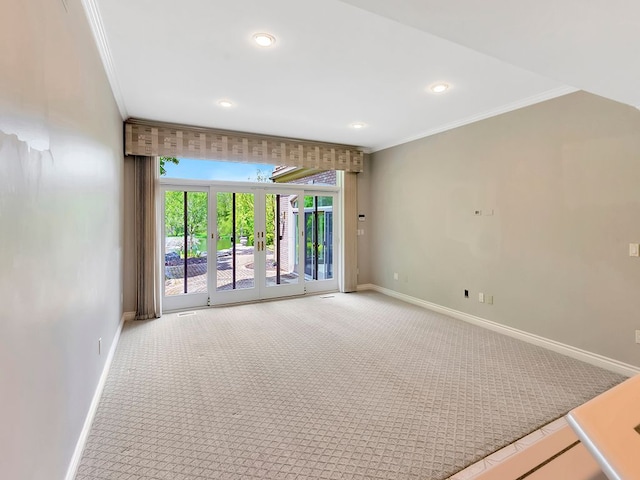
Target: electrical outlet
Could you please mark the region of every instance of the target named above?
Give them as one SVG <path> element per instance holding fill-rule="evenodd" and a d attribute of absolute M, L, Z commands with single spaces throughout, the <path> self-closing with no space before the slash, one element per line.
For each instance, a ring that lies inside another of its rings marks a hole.
<path fill-rule="evenodd" d="M 640 330 L 636 330 L 635 333 L 635 342 L 638 344 L 640 344 Z"/>
<path fill-rule="evenodd" d="M 636 243 L 630 243 L 629 246 L 629 256 L 634 257 L 639 257 L 640 255 L 640 244 Z"/>
<path fill-rule="evenodd" d="M 478 297 L 478 301 L 481 303 L 484 303 L 485 301 L 484 293 L 479 293 Z"/>
<path fill-rule="evenodd" d="M 399 274 L 396 272 L 394 272 L 393 276 L 394 280 L 398 280 L 399 278 Z"/>
<path fill-rule="evenodd" d="M 487 295 L 485 298 L 485 303 L 492 305 L 493 303 L 493 295 Z"/>

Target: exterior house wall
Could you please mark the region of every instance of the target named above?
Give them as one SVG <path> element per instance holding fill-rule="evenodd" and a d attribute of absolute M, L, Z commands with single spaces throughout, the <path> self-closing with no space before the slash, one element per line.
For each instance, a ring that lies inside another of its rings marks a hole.
<path fill-rule="evenodd" d="M 295 184 L 305 184 L 336 185 L 336 171 L 330 170 L 329 171 L 325 171 L 297 179 L 284 182 L 284 183 Z"/>

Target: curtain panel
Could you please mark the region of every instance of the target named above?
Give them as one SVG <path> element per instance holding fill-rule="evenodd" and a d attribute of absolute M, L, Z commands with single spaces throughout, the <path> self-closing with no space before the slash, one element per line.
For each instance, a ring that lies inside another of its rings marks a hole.
<path fill-rule="evenodd" d="M 159 167 L 157 157 L 135 156 L 135 229 L 137 281 L 136 286 L 136 320 L 142 320 L 161 317 L 162 282 L 160 258 L 160 240 L 157 235 L 159 222 L 157 198 L 159 194 Z"/>
<path fill-rule="evenodd" d="M 364 152 L 356 147 L 229 131 L 169 124 L 133 119 L 125 121 L 125 155 L 182 157 L 211 160 L 219 160 L 292 166 L 324 170 L 340 170 L 357 173 L 363 171 L 364 163 Z"/>

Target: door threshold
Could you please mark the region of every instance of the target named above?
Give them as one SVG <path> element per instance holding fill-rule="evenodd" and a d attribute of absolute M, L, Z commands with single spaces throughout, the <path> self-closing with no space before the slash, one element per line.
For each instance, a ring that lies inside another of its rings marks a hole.
<path fill-rule="evenodd" d="M 239 302 L 234 302 L 221 304 L 217 304 L 209 306 L 203 308 L 216 308 L 232 306 L 245 305 L 270 302 L 283 300 L 300 298 L 312 296 L 316 296 L 337 293 L 340 291 L 336 290 L 327 290 L 329 291 L 315 292 L 306 292 L 301 294 L 282 296 L 270 298 L 258 299 L 250 300 Z"/>
<path fill-rule="evenodd" d="M 221 304 L 215 304 L 208 306 L 207 305 L 203 306 L 191 307 L 179 309 L 163 311 L 162 314 L 174 314 L 183 312 L 203 310 L 217 308 L 234 306 L 247 305 L 270 302 L 283 300 L 300 298 L 314 296 L 332 295 L 339 292 L 339 290 L 335 289 L 334 290 L 330 290 L 318 292 L 307 292 L 302 294 L 260 299 L 249 300 L 240 302 L 233 302 Z"/>

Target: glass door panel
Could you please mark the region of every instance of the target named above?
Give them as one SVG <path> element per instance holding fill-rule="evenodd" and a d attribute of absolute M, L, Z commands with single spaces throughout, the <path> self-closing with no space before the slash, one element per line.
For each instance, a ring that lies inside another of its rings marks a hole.
<path fill-rule="evenodd" d="M 334 236 L 334 217 L 335 195 L 310 195 L 306 194 L 304 198 L 304 208 L 302 212 L 298 209 L 298 222 L 303 222 L 305 231 L 303 252 L 304 273 L 306 282 L 311 282 L 308 291 L 325 288 L 337 288 L 337 280 L 334 274 L 334 253 L 336 248 Z M 313 286 L 313 282 L 323 282 L 324 286 Z"/>
<path fill-rule="evenodd" d="M 216 240 L 216 248 L 215 291 L 216 303 L 221 302 L 245 301 L 257 297 L 256 279 L 255 230 L 255 194 L 246 192 L 225 192 L 216 192 L 215 197 L 216 201 L 215 218 L 216 232 L 213 236 Z M 233 293 L 241 291 L 245 292 L 237 295 Z"/>
<path fill-rule="evenodd" d="M 266 285 L 270 286 L 299 283 L 299 278 L 296 269 L 294 241 L 297 233 L 296 224 L 291 222 L 292 217 L 289 199 L 291 195 L 267 193 L 265 201 L 266 205 L 266 233 L 265 237 L 266 269 Z"/>
<path fill-rule="evenodd" d="M 305 293 L 303 283 L 299 270 L 300 262 L 298 244 L 298 225 L 294 211 L 294 205 L 297 199 L 302 197 L 301 192 L 276 192 L 266 191 L 264 195 L 265 211 L 264 226 L 264 261 L 265 291 L 261 292 L 263 297 L 270 297 L 280 295 L 292 295 Z"/>
<path fill-rule="evenodd" d="M 164 294 L 165 310 L 205 305 L 208 295 L 208 258 L 207 254 L 208 218 L 208 204 L 209 200 L 207 191 L 194 191 L 178 189 L 166 189 L 164 193 Z"/>

